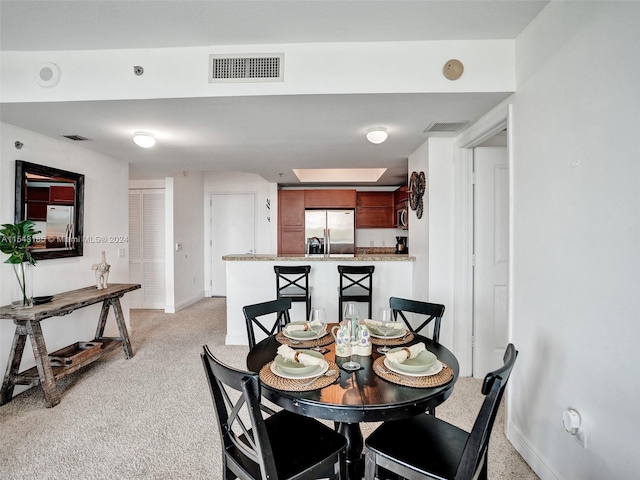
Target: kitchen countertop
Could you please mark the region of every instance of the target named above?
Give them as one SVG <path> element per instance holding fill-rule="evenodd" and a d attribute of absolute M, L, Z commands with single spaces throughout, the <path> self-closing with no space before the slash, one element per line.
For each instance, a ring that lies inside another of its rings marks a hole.
<path fill-rule="evenodd" d="M 325 257 L 321 255 L 314 255 L 310 256 L 302 255 L 286 255 L 264 254 L 231 254 L 221 257 L 225 261 L 314 261 L 318 261 L 322 262 L 327 261 L 354 262 L 365 261 L 363 262 L 382 261 L 388 261 L 411 262 L 415 261 L 415 257 L 407 254 L 357 254 L 354 256 L 337 256 Z"/>

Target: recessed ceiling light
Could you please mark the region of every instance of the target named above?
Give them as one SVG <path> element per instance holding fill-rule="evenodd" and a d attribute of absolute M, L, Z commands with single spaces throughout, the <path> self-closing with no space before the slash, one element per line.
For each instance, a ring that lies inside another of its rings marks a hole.
<path fill-rule="evenodd" d="M 367 130 L 366 138 L 370 142 L 374 144 L 378 144 L 382 143 L 386 140 L 388 136 L 386 128 L 382 127 L 374 127 Z"/>
<path fill-rule="evenodd" d="M 149 148 L 154 146 L 156 142 L 155 136 L 150 133 L 140 132 L 136 132 L 134 135 L 133 140 L 137 145 L 143 148 Z"/>

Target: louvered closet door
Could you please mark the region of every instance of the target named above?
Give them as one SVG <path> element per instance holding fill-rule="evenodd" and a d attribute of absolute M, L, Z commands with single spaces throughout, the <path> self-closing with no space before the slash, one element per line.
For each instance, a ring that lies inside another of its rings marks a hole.
<path fill-rule="evenodd" d="M 142 288 L 130 296 L 130 308 L 164 309 L 166 304 L 165 293 L 165 195 L 163 189 L 151 189 L 149 190 L 130 190 L 129 197 L 129 221 L 130 281 L 134 283 L 140 283 Z"/>

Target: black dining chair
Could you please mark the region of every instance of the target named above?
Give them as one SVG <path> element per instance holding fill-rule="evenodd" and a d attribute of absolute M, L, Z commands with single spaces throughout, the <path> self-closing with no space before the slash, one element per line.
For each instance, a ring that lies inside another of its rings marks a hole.
<path fill-rule="evenodd" d="M 368 318 L 372 318 L 372 283 L 375 266 L 352 266 L 338 265 L 337 267 L 339 274 L 339 304 L 338 309 L 341 320 L 343 313 L 343 303 L 348 301 L 357 302 L 368 303 Z"/>
<path fill-rule="evenodd" d="M 221 440 L 223 479 L 228 480 L 239 478 L 243 480 L 308 480 L 321 478 L 340 479 L 346 478 L 345 454 L 347 442 L 344 436 L 314 419 L 283 410 L 276 412 L 261 403 L 260 379 L 258 374 L 235 369 L 220 362 L 211 352 L 207 345 L 201 355 L 215 410 Z"/>
<path fill-rule="evenodd" d="M 243 307 L 243 312 L 245 317 L 248 341 L 250 350 L 256 345 L 255 331 L 253 327 L 257 327 L 268 336 L 269 336 L 281 331 L 290 321 L 289 311 L 291 307 L 291 298 L 283 298 L 256 304 L 250 305 Z M 269 316 L 269 319 L 259 317 Z M 263 322 L 269 322 L 266 326 Z"/>
<path fill-rule="evenodd" d="M 482 387 L 482 393 L 486 396 L 470 433 L 433 416 L 424 414 L 404 419 L 386 422 L 376 429 L 365 441 L 365 480 L 372 480 L 376 477 L 378 468 L 384 469 L 386 476 L 390 473 L 408 480 L 436 479 L 441 480 L 470 480 L 474 478 L 487 480 L 487 461 L 489 440 L 499 405 L 518 353 L 513 344 L 508 344 L 504 356 L 504 365 L 485 376 Z"/>
<path fill-rule="evenodd" d="M 311 307 L 311 295 L 312 289 L 309 283 L 309 274 L 311 269 L 311 265 L 295 266 L 281 266 L 275 265 L 274 269 L 276 276 L 276 288 L 277 298 L 290 298 L 292 302 L 305 302 L 306 306 L 306 314 L 305 321 L 309 318 Z"/>
<path fill-rule="evenodd" d="M 439 337 L 441 324 L 441 320 L 445 310 L 444 305 L 399 298 L 395 297 L 391 297 L 389 301 L 389 305 L 393 312 L 394 319 L 397 320 L 398 314 L 411 332 L 418 333 L 433 321 L 434 325 L 432 339 L 439 343 Z M 427 317 L 418 327 L 414 328 L 406 318 L 405 313 L 412 313 Z"/>

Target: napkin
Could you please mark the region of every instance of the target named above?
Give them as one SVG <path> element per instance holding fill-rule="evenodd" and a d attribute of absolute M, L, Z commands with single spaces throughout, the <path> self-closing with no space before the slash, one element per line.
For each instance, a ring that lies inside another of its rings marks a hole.
<path fill-rule="evenodd" d="M 320 325 L 320 322 L 319 322 L 315 320 L 311 322 L 306 322 L 294 324 L 289 324 L 285 326 L 285 331 L 286 329 L 287 333 L 295 331 L 309 331 L 311 330 L 313 326 Z"/>
<path fill-rule="evenodd" d="M 365 321 L 367 325 L 371 326 L 377 329 L 383 326 L 383 322 L 378 321 L 369 319 L 366 319 Z M 404 330 L 405 328 L 404 323 L 400 322 L 389 322 L 389 326 L 395 330 Z"/>
<path fill-rule="evenodd" d="M 386 354 L 386 358 L 391 362 L 402 363 L 408 358 L 414 358 L 419 355 L 420 352 L 426 349 L 425 345 L 422 342 L 408 347 L 404 347 L 400 350 Z"/>
<path fill-rule="evenodd" d="M 325 362 L 324 358 L 320 358 L 310 355 L 304 353 L 293 349 L 287 345 L 281 345 L 276 352 L 284 358 L 292 362 L 297 362 L 301 363 L 306 366 L 319 365 L 323 365 Z"/>

